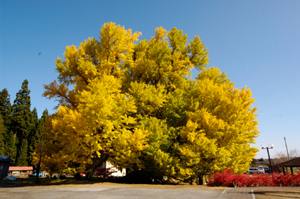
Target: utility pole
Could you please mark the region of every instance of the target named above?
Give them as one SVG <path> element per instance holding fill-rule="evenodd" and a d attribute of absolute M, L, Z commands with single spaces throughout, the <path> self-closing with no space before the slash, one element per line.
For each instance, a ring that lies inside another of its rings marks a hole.
<path fill-rule="evenodd" d="M 269 149 L 273 149 L 274 145 L 272 144 L 270 144 L 269 147 L 265 147 L 264 145 L 261 145 L 262 149 L 267 149 L 267 151 L 269 162 L 270 172 L 273 173 L 273 168 L 271 162 L 269 151 Z"/>
<path fill-rule="evenodd" d="M 287 152 L 288 160 L 290 159 L 289 155 L 288 148 L 286 140 L 286 138 L 284 137 L 286 149 Z"/>

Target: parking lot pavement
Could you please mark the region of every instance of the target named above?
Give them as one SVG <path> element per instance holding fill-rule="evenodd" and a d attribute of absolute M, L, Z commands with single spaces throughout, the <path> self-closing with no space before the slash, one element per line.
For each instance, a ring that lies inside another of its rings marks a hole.
<path fill-rule="evenodd" d="M 166 199 L 170 198 L 175 199 L 209 199 L 211 198 L 226 199 L 293 199 L 300 198 L 300 187 L 256 187 L 238 188 L 216 187 L 197 186 L 179 185 L 174 186 L 168 185 L 139 185 L 115 184 L 97 183 L 99 184 L 87 185 L 63 185 L 18 187 L 0 187 L 0 199 L 5 199 L 9 198 L 14 199 L 21 199 L 25 198 L 36 199 L 59 199 L 63 198 L 82 199 L 128 199 Z"/>
<path fill-rule="evenodd" d="M 241 199 L 239 198 L 246 199 L 295 199 L 299 198 L 300 199 L 300 187 L 248 187 L 246 188 L 229 188 L 225 189 L 221 195 L 217 198 L 224 199 Z"/>
<path fill-rule="evenodd" d="M 161 199 L 170 198 L 174 199 L 193 198 L 198 199 L 217 198 L 221 195 L 225 188 L 218 188 L 199 186 L 186 186 L 155 185 L 130 185 L 108 184 L 95 184 L 93 185 L 72 185 L 50 186 L 36 186 L 26 187 L 4 188 L 0 188 L 0 198 L 6 198 L 19 199 L 23 198 L 38 199 L 56 199 L 60 198 L 85 199 L 126 199 L 130 198 L 137 199 Z"/>
<path fill-rule="evenodd" d="M 299 198 L 300 199 L 300 187 L 261 187 L 253 190 L 256 199 L 295 199 Z"/>

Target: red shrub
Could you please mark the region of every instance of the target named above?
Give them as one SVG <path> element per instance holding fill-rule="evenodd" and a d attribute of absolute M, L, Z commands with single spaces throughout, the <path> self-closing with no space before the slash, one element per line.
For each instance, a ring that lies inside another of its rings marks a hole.
<path fill-rule="evenodd" d="M 297 175 L 293 174 L 294 186 L 300 186 L 300 170 L 299 172 L 298 170 Z"/>
<path fill-rule="evenodd" d="M 273 176 L 273 185 L 276 186 L 299 186 L 300 182 L 300 172 L 297 172 L 297 175 L 288 173 L 285 175 L 278 173 L 274 173 Z"/>
<path fill-rule="evenodd" d="M 212 174 L 212 178 L 210 180 L 209 178 L 208 185 L 211 186 L 233 186 L 233 174 L 234 176 L 232 169 L 225 169 L 222 173 L 220 172 L 215 173 L 217 174 Z"/>
<path fill-rule="evenodd" d="M 252 176 L 248 174 L 234 174 L 232 170 L 230 169 L 226 169 L 222 172 L 218 172 L 212 175 L 212 178 L 207 182 L 208 186 L 229 186 L 242 187 L 263 186 L 300 186 L 300 172 L 297 172 L 297 175 L 294 174 L 290 175 L 289 173 L 285 175 L 278 173 L 273 173 L 273 177 L 268 174 L 263 175 L 262 173 L 258 175 L 256 174 L 252 175 Z"/>

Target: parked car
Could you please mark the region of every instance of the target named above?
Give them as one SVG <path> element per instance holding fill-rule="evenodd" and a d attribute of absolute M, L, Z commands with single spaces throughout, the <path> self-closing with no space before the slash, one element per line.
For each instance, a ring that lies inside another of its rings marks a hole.
<path fill-rule="evenodd" d="M 265 173 L 269 173 L 270 172 L 269 167 L 264 167 Z"/>
<path fill-rule="evenodd" d="M 28 174 L 28 177 L 36 177 L 36 173 L 32 174 Z M 42 176 L 42 172 L 39 172 L 39 175 L 37 176 L 41 177 Z"/>
<path fill-rule="evenodd" d="M 4 180 L 16 180 L 16 177 L 12 176 L 6 176 L 6 177 L 2 179 Z"/>
<path fill-rule="evenodd" d="M 258 166 L 260 167 L 253 167 L 248 169 L 248 173 L 251 174 L 258 174 L 263 173 L 264 175 L 265 171 L 263 166 Z"/>
<path fill-rule="evenodd" d="M 262 166 L 258 166 L 259 173 L 263 173 L 264 175 L 265 171 L 263 166 Z"/>

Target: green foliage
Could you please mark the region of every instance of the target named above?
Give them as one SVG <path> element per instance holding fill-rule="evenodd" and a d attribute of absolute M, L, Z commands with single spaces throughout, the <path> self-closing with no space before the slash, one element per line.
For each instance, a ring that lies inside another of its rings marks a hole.
<path fill-rule="evenodd" d="M 15 135 L 12 130 L 7 134 L 6 133 L 5 141 L 4 152 L 5 150 L 5 155 L 11 158 L 14 162 L 11 164 L 15 165 L 15 161 L 17 153 L 17 149 L 18 139 Z"/>
<path fill-rule="evenodd" d="M 18 152 L 16 160 L 16 165 L 19 166 L 28 166 L 28 143 L 27 139 L 23 139 L 19 141 L 21 142 L 20 148 L 18 148 Z"/>
<path fill-rule="evenodd" d="M 7 89 L 3 89 L 0 93 L 0 117 L 2 118 L 0 140 L 0 144 L 1 154 L 9 156 L 15 162 L 12 164 L 20 164 L 16 166 L 32 165 L 32 154 L 36 151 L 35 144 L 41 140 L 40 138 L 41 128 L 44 122 L 43 116 L 44 118 L 49 113 L 46 111 L 41 119 L 42 122 L 38 119 L 36 107 L 30 112 L 31 101 L 30 103 L 30 92 L 28 88 L 28 81 L 24 80 L 21 90 L 17 93 L 16 98 L 14 101 L 14 105 L 11 107 L 9 95 Z"/>
<path fill-rule="evenodd" d="M 17 146 L 16 163 L 17 166 L 27 166 L 30 160 L 30 156 L 28 156 L 27 152 L 32 152 L 28 148 L 28 141 L 29 139 L 31 143 L 32 132 L 34 131 L 35 127 L 34 121 L 33 119 L 33 115 L 30 109 L 31 103 L 29 93 L 30 95 L 30 91 L 28 88 L 28 81 L 24 80 L 22 84 L 21 90 L 16 94 L 16 98 L 12 107 L 12 129 L 14 133 L 17 137 L 19 142 Z"/>
<path fill-rule="evenodd" d="M 147 117 L 141 117 L 137 127 L 144 130 L 147 130 L 147 135 L 148 147 L 144 150 L 143 155 L 143 165 L 144 165 L 143 169 L 148 173 L 148 175 L 154 178 L 160 179 L 164 176 L 169 176 L 176 177 L 176 160 L 174 157 L 174 150 L 176 147 L 174 141 L 177 135 L 176 129 L 172 127 L 168 127 L 165 120 L 161 120 L 154 117 L 150 117 L 146 116 Z"/>
<path fill-rule="evenodd" d="M 16 98 L 12 107 L 12 124 L 14 132 L 16 132 L 18 137 L 20 138 L 28 136 L 30 132 L 34 126 L 33 121 L 33 117 L 32 113 L 30 109 L 31 103 L 29 93 L 30 95 L 30 91 L 28 88 L 28 82 L 29 81 L 25 80 L 23 81 L 21 90 L 16 94 Z"/>
<path fill-rule="evenodd" d="M 6 130 L 9 131 L 9 128 L 11 124 L 11 110 L 10 97 L 8 93 L 7 89 L 3 89 L 0 93 L 0 114 L 2 115 L 2 119 L 3 119 Z"/>
<path fill-rule="evenodd" d="M 32 111 L 32 129 L 30 131 L 27 140 L 28 138 L 28 155 L 27 153 L 28 160 L 28 164 L 31 165 L 32 165 L 32 155 L 35 151 L 36 149 L 35 145 L 36 143 L 39 139 L 39 131 L 38 126 L 39 122 L 37 113 L 37 109 L 35 107 Z"/>
<path fill-rule="evenodd" d="M 4 152 L 5 137 L 5 128 L 4 123 L 2 117 L 2 115 L 0 115 L 0 154 L 3 155 L 4 155 L 5 151 Z"/>
<path fill-rule="evenodd" d="M 45 135 L 45 124 L 48 117 L 50 116 L 47 109 L 45 109 L 42 114 L 42 117 L 38 120 L 37 129 L 37 134 L 36 143 L 41 143 L 43 139 L 43 138 Z"/>

